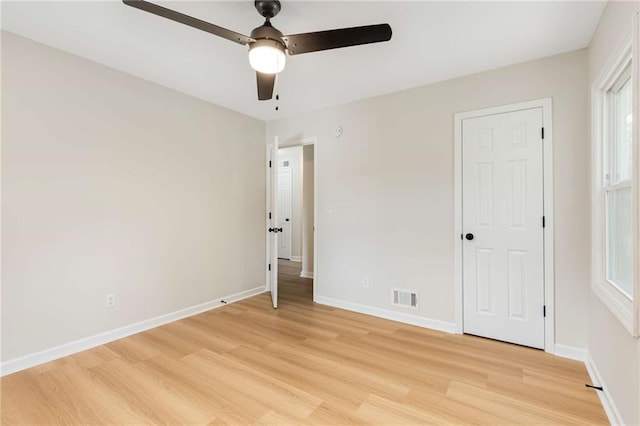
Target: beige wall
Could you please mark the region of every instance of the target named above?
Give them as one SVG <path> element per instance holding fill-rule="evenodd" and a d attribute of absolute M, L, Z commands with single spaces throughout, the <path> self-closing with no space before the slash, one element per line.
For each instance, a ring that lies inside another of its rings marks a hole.
<path fill-rule="evenodd" d="M 587 303 L 589 292 L 589 109 L 586 49 L 543 59 L 274 121 L 267 123 L 267 141 L 277 135 L 281 140 L 318 137 L 318 250 L 319 296 L 389 310 L 395 310 L 450 323 L 454 322 L 453 151 L 454 113 L 547 97 L 553 97 L 554 141 L 556 336 L 557 343 L 580 348 L 587 346 Z M 393 307 L 390 302 L 390 287 L 416 289 L 422 295 L 419 312 Z M 340 138 L 332 137 L 332 130 L 339 125 L 345 130 Z M 370 288 L 363 288 L 361 278 L 366 275 L 370 277 Z"/>
<path fill-rule="evenodd" d="M 601 376 L 603 386 L 611 396 L 618 411 L 627 425 L 640 425 L 640 340 L 633 338 L 595 294 L 591 293 L 589 304 L 589 335 L 588 350 L 595 366 Z M 611 59 L 611 55 L 623 44 L 631 38 L 633 14 L 640 10 L 640 2 L 630 1 L 628 2 L 609 2 L 592 40 L 589 50 L 589 77 L 592 85 Z"/>
<path fill-rule="evenodd" d="M 2 218 L 2 357 L 4 361 L 249 289 L 264 286 L 265 123 L 11 34 L 2 32 Z M 104 307 L 106 294 L 115 292 L 118 304 L 109 310 Z"/>

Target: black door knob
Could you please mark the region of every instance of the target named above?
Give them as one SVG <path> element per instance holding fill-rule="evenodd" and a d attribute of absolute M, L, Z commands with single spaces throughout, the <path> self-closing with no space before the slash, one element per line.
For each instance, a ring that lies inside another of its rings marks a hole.
<path fill-rule="evenodd" d="M 467 233 L 465 236 L 466 239 L 470 241 L 474 239 L 474 235 L 470 233 Z"/>

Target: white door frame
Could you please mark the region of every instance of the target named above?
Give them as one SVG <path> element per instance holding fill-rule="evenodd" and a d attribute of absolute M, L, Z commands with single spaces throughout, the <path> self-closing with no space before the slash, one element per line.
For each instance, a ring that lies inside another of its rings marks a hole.
<path fill-rule="evenodd" d="M 319 287 L 318 258 L 318 178 L 318 148 L 316 136 L 307 138 L 291 139 L 278 143 L 278 148 L 286 148 L 300 146 L 313 145 L 314 155 L 314 225 L 313 223 L 314 230 L 313 235 L 314 239 L 313 246 L 314 250 L 313 259 L 314 266 L 313 279 L 313 301 L 316 302 Z M 267 166 L 267 200 L 266 223 L 269 224 L 268 214 L 270 210 L 270 181 L 269 170 Z M 267 230 L 267 241 L 266 245 L 267 249 L 267 266 L 270 262 L 269 234 Z M 269 279 L 269 272 L 267 269 L 266 289 L 268 290 L 270 286 Z M 267 145 L 267 158 L 269 158 L 269 150 L 272 145 Z"/>
<path fill-rule="evenodd" d="M 265 219 L 265 239 L 266 243 L 265 254 L 265 292 L 270 291 L 270 281 L 271 273 L 268 266 L 271 261 L 271 256 L 270 235 L 268 229 L 270 226 L 270 222 L 269 213 L 271 209 L 271 172 L 269 164 L 273 162 L 272 154 L 273 144 L 266 144 L 266 191 L 265 204 L 266 208 Z"/>
<path fill-rule="evenodd" d="M 554 235 L 553 178 L 553 138 L 552 115 L 552 98 L 545 98 L 536 100 L 494 107 L 455 114 L 454 119 L 454 274 L 456 334 L 463 334 L 463 272 L 462 243 L 461 236 L 463 232 L 462 223 L 462 121 L 467 119 L 534 108 L 542 108 L 544 133 L 543 160 L 543 213 L 545 217 L 544 240 L 544 299 L 546 308 L 544 352 L 555 353 L 555 332 Z"/>

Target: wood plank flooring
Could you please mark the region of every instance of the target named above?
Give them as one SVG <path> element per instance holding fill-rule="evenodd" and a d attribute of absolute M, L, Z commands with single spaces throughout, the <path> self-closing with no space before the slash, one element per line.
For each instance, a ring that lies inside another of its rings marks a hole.
<path fill-rule="evenodd" d="M 321 425 L 338 424 L 545 424 L 604 424 L 608 423 L 595 391 L 583 386 L 590 381 L 582 363 L 551 356 L 540 351 L 470 336 L 450 335 L 311 303 L 312 281 L 299 278 L 299 263 L 280 261 L 280 309 L 272 310 L 268 293 L 2 378 L 1 424 L 303 424 Z"/>

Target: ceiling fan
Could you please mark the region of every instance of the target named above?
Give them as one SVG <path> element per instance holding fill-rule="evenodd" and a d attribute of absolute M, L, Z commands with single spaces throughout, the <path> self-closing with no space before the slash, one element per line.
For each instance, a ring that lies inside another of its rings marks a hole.
<path fill-rule="evenodd" d="M 258 100 L 268 100 L 272 98 L 276 75 L 283 70 L 286 62 L 286 53 L 292 55 L 387 41 L 391 39 L 392 33 L 390 25 L 386 24 L 372 25 L 290 35 L 284 35 L 271 24 L 270 20 L 276 16 L 281 10 L 281 3 L 277 0 L 254 0 L 255 8 L 265 19 L 264 25 L 254 29 L 249 37 L 244 35 L 144 0 L 122 0 L 126 5 L 175 21 L 249 47 L 249 60 L 251 67 L 257 71 Z"/>

